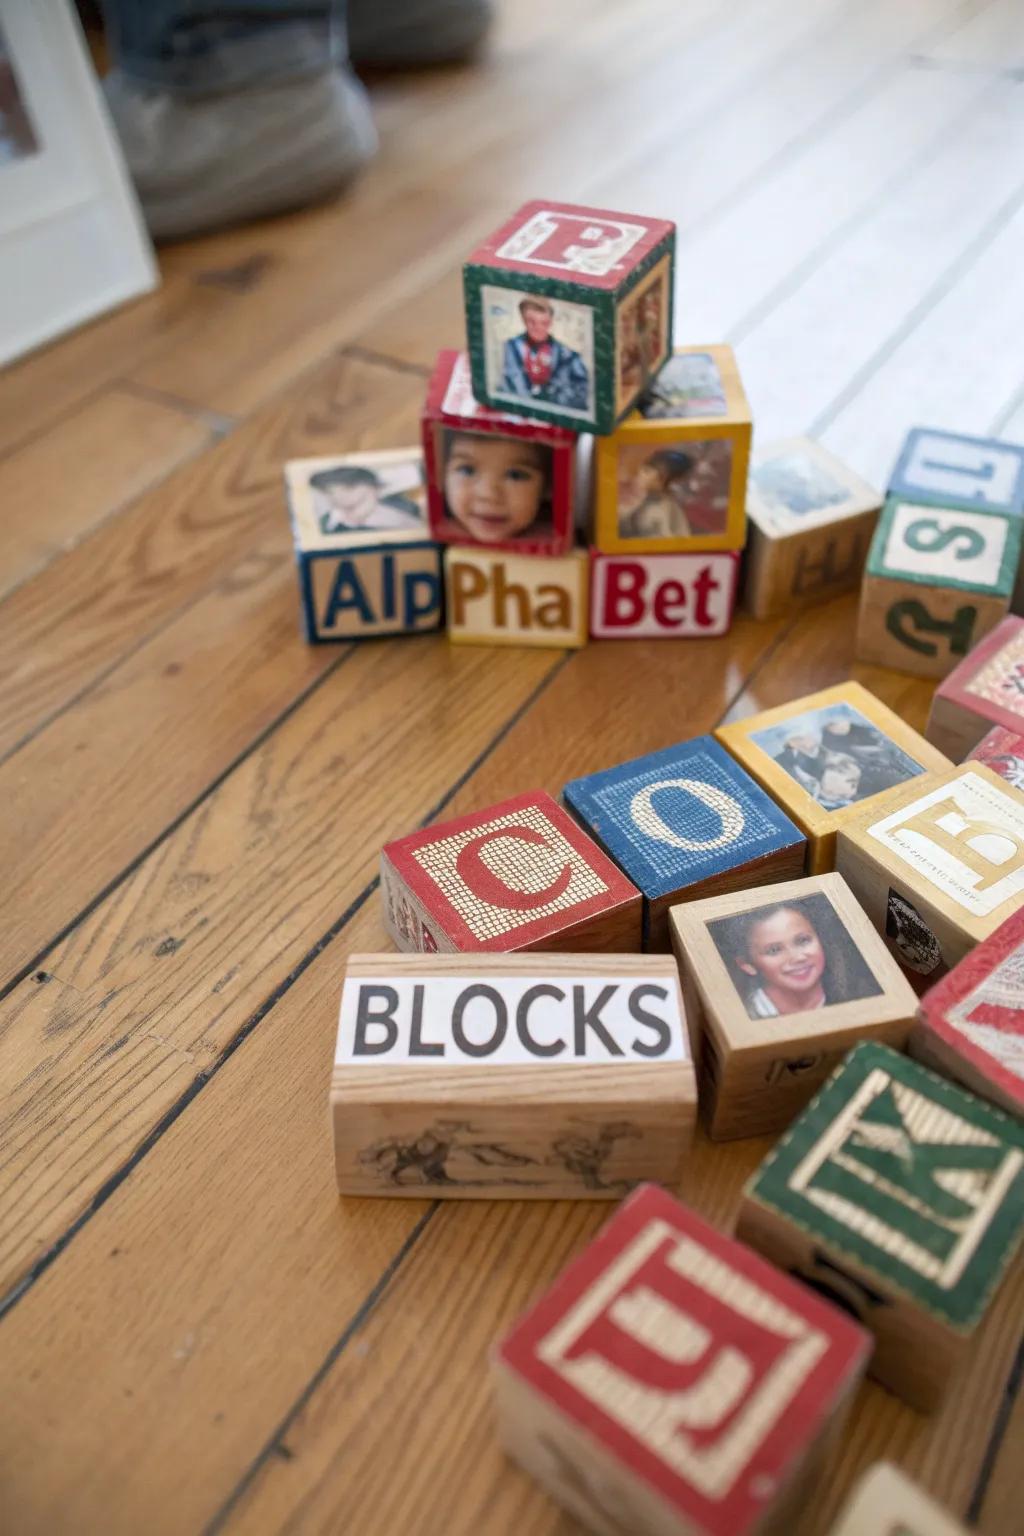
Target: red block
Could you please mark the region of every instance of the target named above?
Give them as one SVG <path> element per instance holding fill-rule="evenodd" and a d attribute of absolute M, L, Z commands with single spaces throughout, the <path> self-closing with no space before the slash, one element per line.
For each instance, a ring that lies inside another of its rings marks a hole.
<path fill-rule="evenodd" d="M 388 843 L 381 852 L 381 883 L 386 927 L 400 950 L 429 952 L 514 951 L 533 949 L 639 951 L 641 943 L 641 898 L 638 890 L 549 794 L 535 790 Z"/>
<path fill-rule="evenodd" d="M 590 633 L 596 638 L 710 637 L 725 633 L 730 627 L 736 597 L 740 552 L 636 555 L 606 554 L 592 550 Z"/>
<path fill-rule="evenodd" d="M 1011 1112 L 1024 1116 L 1024 908 L 1013 914 L 976 947 L 922 998 L 910 1048 L 912 1054 Z"/>
<path fill-rule="evenodd" d="M 556 1498 L 597 1531 L 657 1536 L 750 1536 L 793 1515 L 825 1446 L 825 1432 L 837 1425 L 866 1366 L 871 1339 L 852 1319 L 657 1188 L 646 1184 L 630 1197 L 598 1236 L 498 1346 L 492 1361 L 505 1446 Z"/>
<path fill-rule="evenodd" d="M 983 762 L 1016 788 L 1024 790 L 1024 737 L 1001 726 L 997 726 L 988 732 L 969 754 L 969 759 Z"/>
<path fill-rule="evenodd" d="M 585 288 L 613 291 L 663 241 L 675 231 L 672 221 L 572 204 L 535 200 L 524 205 L 470 254 L 468 263 L 565 280 Z"/>

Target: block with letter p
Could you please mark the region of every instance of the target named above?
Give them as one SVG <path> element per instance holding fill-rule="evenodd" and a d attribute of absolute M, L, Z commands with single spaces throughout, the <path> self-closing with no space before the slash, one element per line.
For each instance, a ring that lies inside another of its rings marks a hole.
<path fill-rule="evenodd" d="M 590 1530 L 609 1536 L 743 1536 L 790 1530 L 864 1369 L 870 1341 L 863 1330 L 837 1309 L 716 1230 L 662 1190 L 648 1184 L 629 1197 L 597 1237 L 498 1345 L 491 1360 L 501 1436 L 507 1451 Z"/>
<path fill-rule="evenodd" d="M 510 951 L 537 949 L 636 951 L 641 945 L 641 900 L 639 890 L 548 794 L 536 790 L 395 840 L 381 850 L 381 880 L 385 925 L 400 950 L 425 952 Z"/>

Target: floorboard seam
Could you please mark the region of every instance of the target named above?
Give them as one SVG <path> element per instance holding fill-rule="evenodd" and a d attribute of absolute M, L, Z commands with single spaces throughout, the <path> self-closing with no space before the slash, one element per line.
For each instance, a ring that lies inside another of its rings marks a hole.
<path fill-rule="evenodd" d="M 134 379 L 127 375 L 113 380 L 113 385 L 127 393 L 172 410 L 205 426 L 211 433 L 215 441 L 221 440 L 235 430 L 249 418 L 218 411 L 187 400 L 170 391 Z"/>
<path fill-rule="evenodd" d="M 1009 1374 L 966 1512 L 966 1518 L 969 1524 L 974 1525 L 980 1516 L 996 1462 L 1001 1451 L 1013 1409 L 1024 1379 L 1024 1339 L 1018 1346 L 1017 1352 Z"/>
<path fill-rule="evenodd" d="M 398 358 L 358 343 L 351 343 L 340 347 L 338 355 L 375 366 L 387 368 L 392 371 L 413 376 L 419 379 L 430 379 L 433 369 L 429 366 Z"/>

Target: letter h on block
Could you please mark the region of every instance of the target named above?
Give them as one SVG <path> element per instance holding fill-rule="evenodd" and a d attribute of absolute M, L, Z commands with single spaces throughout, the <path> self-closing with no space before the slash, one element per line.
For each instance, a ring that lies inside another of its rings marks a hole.
<path fill-rule="evenodd" d="M 400 950 L 434 952 L 548 950 L 638 950 L 641 943 L 641 898 L 638 890 L 547 793 L 534 791 L 390 842 L 381 852 L 381 876 L 385 925 Z"/>
<path fill-rule="evenodd" d="M 843 1314 L 730 1238 L 723 1236 L 662 1190 L 647 1184 L 629 1198 L 595 1240 L 500 1344 L 491 1361 L 503 1442 L 511 1455 L 591 1530 L 613 1536 L 745 1536 L 789 1528 L 863 1371 L 870 1345 L 866 1333 Z"/>

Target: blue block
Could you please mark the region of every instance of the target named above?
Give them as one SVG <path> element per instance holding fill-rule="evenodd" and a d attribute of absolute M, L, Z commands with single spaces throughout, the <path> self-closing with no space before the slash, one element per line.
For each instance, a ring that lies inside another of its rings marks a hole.
<path fill-rule="evenodd" d="M 567 783 L 562 794 L 568 807 L 643 893 L 645 948 L 664 949 L 668 943 L 667 909 L 676 902 L 711 894 L 717 889 L 735 889 L 797 877 L 803 872 L 807 840 L 774 801 L 712 736 L 702 736 Z"/>
<path fill-rule="evenodd" d="M 437 630 L 442 625 L 444 585 L 441 547 L 430 540 L 418 540 L 312 553 L 297 551 L 305 637 L 312 642 L 343 641 Z"/>
<path fill-rule="evenodd" d="M 889 489 L 890 496 L 919 504 L 1000 512 L 1019 516 L 1024 515 L 1024 447 L 993 439 L 981 438 L 917 427 L 909 433 L 894 470 Z"/>

